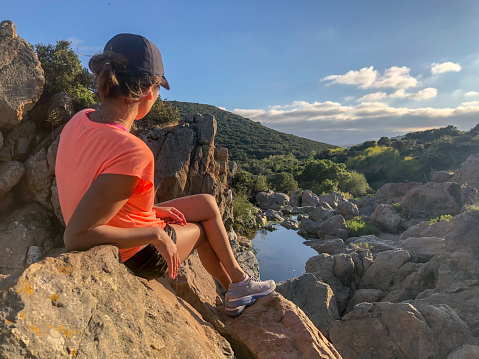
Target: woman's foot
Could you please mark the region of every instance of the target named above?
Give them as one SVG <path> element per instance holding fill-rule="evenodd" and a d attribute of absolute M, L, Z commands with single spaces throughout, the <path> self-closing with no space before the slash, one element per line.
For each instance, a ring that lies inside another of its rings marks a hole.
<path fill-rule="evenodd" d="M 225 296 L 225 313 L 230 316 L 234 317 L 239 315 L 242 313 L 246 306 L 253 304 L 257 299 L 265 296 L 273 292 L 276 286 L 274 280 L 260 281 L 252 276 L 253 277 L 248 276 L 244 281 L 230 284 L 227 292 Z"/>

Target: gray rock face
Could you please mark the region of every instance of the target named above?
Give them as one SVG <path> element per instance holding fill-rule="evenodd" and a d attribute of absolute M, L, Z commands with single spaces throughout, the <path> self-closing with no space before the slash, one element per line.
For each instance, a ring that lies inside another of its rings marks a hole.
<path fill-rule="evenodd" d="M 466 185 L 474 188 L 479 189 L 479 154 L 472 154 L 460 165 L 458 169 L 450 180 L 452 182 L 456 182 L 462 185 Z"/>
<path fill-rule="evenodd" d="M 295 220 L 289 219 L 287 219 L 280 223 L 284 228 L 295 230 L 299 229 L 299 224 Z"/>
<path fill-rule="evenodd" d="M 289 203 L 289 197 L 285 194 L 281 193 L 277 193 L 270 190 L 271 191 L 265 192 L 259 192 L 256 196 L 256 200 L 258 204 L 258 207 L 264 210 L 272 210 L 279 211 L 285 206 Z"/>
<path fill-rule="evenodd" d="M 431 181 L 440 183 L 445 182 L 449 182 L 447 181 L 454 182 L 458 182 L 456 181 L 451 181 L 451 179 L 453 175 L 448 171 L 438 171 L 433 174 Z"/>
<path fill-rule="evenodd" d="M 374 212 L 372 213 L 370 218 L 372 222 L 392 233 L 397 233 L 401 222 L 401 218 L 400 214 L 396 212 L 391 205 L 380 204 L 382 205 L 378 205 Z"/>
<path fill-rule="evenodd" d="M 447 306 L 412 305 L 404 303 L 361 303 L 339 321 L 334 322 L 330 332 L 331 340 L 344 359 L 394 358 L 403 359 L 446 359 L 450 352 L 462 344 L 474 344 L 472 336 L 464 322 Z"/>
<path fill-rule="evenodd" d="M 47 117 L 49 122 L 55 127 L 61 124 L 67 122 L 71 118 L 74 113 L 73 104 L 71 99 L 65 92 L 61 92 L 54 95 L 50 101 L 50 105 L 47 111 Z"/>
<path fill-rule="evenodd" d="M 311 206 L 316 207 L 319 205 L 320 201 L 319 197 L 316 194 L 309 190 L 305 190 L 302 192 L 301 201 L 301 206 Z"/>
<path fill-rule="evenodd" d="M 420 183 L 414 182 L 408 182 L 406 183 L 388 183 L 384 185 L 376 191 L 374 198 L 376 204 L 381 204 L 400 203 L 405 195 L 412 189 L 421 185 Z"/>
<path fill-rule="evenodd" d="M 35 122 L 28 120 L 24 120 L 17 126 L 8 132 L 8 134 L 5 138 L 4 142 L 4 146 L 0 150 L 0 161 L 11 161 L 16 160 L 22 162 L 26 159 L 30 148 L 35 136 Z"/>
<path fill-rule="evenodd" d="M 37 56 L 33 50 L 26 41 L 17 36 L 14 24 L 10 21 L 2 21 L 0 24 L 0 52 L 2 55 L 0 59 L 0 67 L 2 70 L 0 73 L 0 128 L 11 128 L 19 124 L 28 110 L 30 110 L 38 100 L 42 94 L 45 81 L 43 71 Z"/>
<path fill-rule="evenodd" d="M 0 282 L 0 332 L 0 357 L 11 358 L 65 358 L 69 357 L 88 358 L 234 358 L 233 352 L 228 342 L 200 318 L 198 314 L 191 306 L 177 298 L 166 283 L 162 284 L 156 281 L 147 281 L 134 276 L 119 260 L 117 248 L 110 246 L 100 246 L 88 251 L 66 254 L 56 258 L 50 258 L 30 266 L 18 279 L 10 278 Z"/>
<path fill-rule="evenodd" d="M 349 312 L 354 309 L 355 305 L 362 303 L 369 303 L 378 302 L 385 296 L 385 292 L 375 289 L 357 289 L 359 290 L 355 291 L 353 296 L 350 301 L 348 305 L 347 312 Z"/>
<path fill-rule="evenodd" d="M 313 274 L 308 273 L 298 277 L 287 281 L 281 282 L 277 284 L 276 291 L 295 304 L 300 307 L 317 328 L 327 337 L 329 336 L 329 330 L 333 321 L 339 319 L 339 317 L 333 292 L 327 284 L 317 280 Z"/>
<path fill-rule="evenodd" d="M 335 213 L 331 206 L 325 202 L 323 203 L 317 207 L 310 213 L 309 218 L 316 222 L 321 223 L 328 219 L 332 217 Z"/>
<path fill-rule="evenodd" d="M 372 264 L 367 270 L 361 279 L 360 286 L 361 289 L 378 289 L 384 292 L 388 291 L 396 274 L 401 266 L 409 260 L 410 256 L 408 252 L 403 250 L 397 250 L 393 251 L 385 251 L 378 254 L 378 255 Z"/>
<path fill-rule="evenodd" d="M 459 347 L 452 351 L 447 357 L 447 359 L 475 359 L 479 358 L 479 346 L 473 345 L 467 345 L 467 344 Z"/>
<path fill-rule="evenodd" d="M 477 190 L 467 187 L 462 187 L 459 184 L 451 182 L 437 183 L 433 181 L 411 189 L 403 199 L 401 203 L 403 210 L 402 214 L 407 218 L 416 218 L 435 217 L 446 214 L 455 215 L 459 214 L 464 205 L 476 203 L 479 200 Z"/>
<path fill-rule="evenodd" d="M 348 250 L 343 240 L 339 238 L 334 238 L 336 239 L 326 240 L 312 241 L 310 244 L 313 249 L 314 249 L 319 253 L 325 253 L 331 255 L 333 255 L 347 252 Z"/>
<path fill-rule="evenodd" d="M 389 250 L 394 250 L 400 247 L 390 240 L 381 239 L 381 241 L 377 236 L 373 235 L 364 235 L 366 236 L 354 237 L 348 238 L 345 242 L 348 244 L 353 244 L 358 245 L 364 248 L 366 245 L 369 250 L 374 253 L 377 253 Z"/>
<path fill-rule="evenodd" d="M 320 196 L 318 197 L 320 201 L 321 202 L 325 202 L 329 204 L 333 209 L 337 209 L 336 208 L 341 201 L 345 200 L 344 196 L 341 194 L 336 192 L 332 192 L 332 193 L 325 195 Z"/>
<path fill-rule="evenodd" d="M 13 161 L 9 161 L 11 162 L 0 163 L 0 198 L 12 189 L 20 180 L 25 173 L 25 169 L 21 162 Z"/>
<path fill-rule="evenodd" d="M 410 237 L 402 242 L 403 248 L 423 262 L 427 262 L 429 260 L 434 256 L 443 252 L 445 248 L 446 243 L 444 238 L 434 237 Z"/>
<path fill-rule="evenodd" d="M 269 209 L 265 213 L 268 220 L 269 221 L 284 221 L 284 219 L 281 215 L 281 212 L 275 210 Z"/>
<path fill-rule="evenodd" d="M 0 247 L 3 253 L 0 257 L 0 273 L 4 274 L 8 274 L 25 267 L 26 263 L 27 255 L 31 246 L 39 247 L 43 253 L 54 247 L 64 246 L 61 238 L 55 238 L 52 232 L 52 227 L 51 220 L 43 209 L 38 204 L 30 204 L 23 208 L 17 210 L 0 220 Z"/>
<path fill-rule="evenodd" d="M 324 238 L 328 239 L 328 237 L 333 237 L 340 238 L 344 239 L 348 237 L 348 232 L 347 232 L 345 219 L 340 215 L 335 215 L 325 221 L 319 225 L 317 233 L 318 238 Z"/>
<path fill-rule="evenodd" d="M 351 218 L 358 216 L 359 216 L 359 211 L 357 205 L 349 201 L 345 200 L 339 202 L 335 211 L 336 213 L 341 215 L 346 218 L 346 217 Z"/>

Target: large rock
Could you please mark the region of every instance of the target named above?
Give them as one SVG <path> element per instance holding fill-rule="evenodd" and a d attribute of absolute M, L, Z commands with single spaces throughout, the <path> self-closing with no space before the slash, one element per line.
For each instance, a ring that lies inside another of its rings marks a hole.
<path fill-rule="evenodd" d="M 374 196 L 374 201 L 378 204 L 383 204 L 400 203 L 404 196 L 412 189 L 421 185 L 420 183 L 414 182 L 409 182 L 405 183 L 387 183 L 381 187 L 377 190 Z"/>
<path fill-rule="evenodd" d="M 15 161 L 9 161 L 11 162 L 0 163 L 0 198 L 12 189 L 20 180 L 25 173 L 25 169 L 22 163 Z"/>
<path fill-rule="evenodd" d="M 316 194 L 309 190 L 304 190 L 301 195 L 301 206 L 311 206 L 316 207 L 318 206 L 320 202 L 319 198 Z"/>
<path fill-rule="evenodd" d="M 258 300 L 250 306 L 237 318 L 230 318 L 224 314 L 222 302 L 215 283 L 212 279 L 199 264 L 199 259 L 190 256 L 189 261 L 181 267 L 182 273 L 172 284 L 179 296 L 183 298 L 189 303 L 224 336 L 229 340 L 238 358 L 341 358 L 335 349 L 299 308 L 276 292 Z"/>
<path fill-rule="evenodd" d="M 63 246 L 63 242 L 59 235 L 55 235 L 54 227 L 48 214 L 42 207 L 37 204 L 30 204 L 22 208 L 18 209 L 7 216 L 3 216 L 0 221 L 0 247 L 3 253 L 0 257 L 0 273 L 8 274 L 21 269 L 35 261 L 39 260 L 45 252 L 53 248 Z"/>
<path fill-rule="evenodd" d="M 336 208 L 340 202 L 345 200 L 344 196 L 341 193 L 333 192 L 327 195 L 322 195 L 318 197 L 320 202 L 325 202 L 329 204 L 333 209 L 337 209 Z"/>
<path fill-rule="evenodd" d="M 410 237 L 403 241 L 402 244 L 403 248 L 407 250 L 410 254 L 416 256 L 420 261 L 425 262 L 429 261 L 434 256 L 443 252 L 445 248 L 446 243 L 444 238 L 434 237 Z"/>
<path fill-rule="evenodd" d="M 31 120 L 24 120 L 16 127 L 9 131 L 4 141 L 4 146 L 0 150 L 0 161 L 12 161 L 14 160 L 22 162 L 26 159 L 33 141 L 35 137 L 35 123 Z"/>
<path fill-rule="evenodd" d="M 361 289 L 378 289 L 385 292 L 390 288 L 394 278 L 401 266 L 409 260 L 410 256 L 408 252 L 403 250 L 390 250 L 379 253 L 370 267 L 366 271 L 361 279 L 360 286 Z"/>
<path fill-rule="evenodd" d="M 288 280 L 277 284 L 276 291 L 295 304 L 300 307 L 317 328 L 327 337 L 329 336 L 329 330 L 333 321 L 339 319 L 338 311 L 334 297 L 334 293 L 328 285 L 318 280 L 313 274 L 308 273 L 299 277 Z"/>
<path fill-rule="evenodd" d="M 258 207 L 264 210 L 270 210 L 279 211 L 285 206 L 289 203 L 289 197 L 285 194 L 281 193 L 277 193 L 270 190 L 271 191 L 265 192 L 259 192 L 255 197 L 258 204 Z"/>
<path fill-rule="evenodd" d="M 473 345 L 462 345 L 454 350 L 448 355 L 447 359 L 475 359 L 479 358 L 479 346 Z"/>
<path fill-rule="evenodd" d="M 323 202 L 310 213 L 309 218 L 316 222 L 321 223 L 335 215 L 335 213 L 331 206 L 325 202 Z"/>
<path fill-rule="evenodd" d="M 364 303 L 359 304 L 339 321 L 334 322 L 330 332 L 330 336 L 333 343 L 345 359 L 395 358 L 400 359 L 446 359 L 449 353 L 456 348 L 464 344 L 475 344 L 472 336 L 466 325 L 455 313 L 452 309 L 445 305 L 433 306 L 421 304 L 413 306 L 405 303 Z"/>
<path fill-rule="evenodd" d="M 336 212 L 344 217 L 349 219 L 354 217 L 359 216 L 359 211 L 357 205 L 347 200 L 343 200 L 338 203 L 336 210 Z"/>
<path fill-rule="evenodd" d="M 442 215 L 457 215 L 463 210 L 465 205 L 469 205 L 478 202 L 479 198 L 478 191 L 470 187 L 462 187 L 458 184 L 453 182 L 436 183 L 438 182 L 429 182 L 418 187 L 412 188 L 402 200 L 401 203 L 403 209 L 402 214 L 407 218 L 433 218 Z"/>
<path fill-rule="evenodd" d="M 11 128 L 19 124 L 28 110 L 30 110 L 38 100 L 42 94 L 45 81 L 44 75 L 37 56 L 31 46 L 24 40 L 18 37 L 13 22 L 5 20 L 0 23 L 0 52 L 2 55 L 0 58 L 0 87 L 0 128 Z"/>
<path fill-rule="evenodd" d="M 31 266 L 18 278 L 8 278 L 0 283 L 0 357 L 15 359 L 26 358 L 171 358 L 233 358 L 233 353 L 229 343 L 211 327 L 199 318 L 199 314 L 189 305 L 174 295 L 168 285 L 153 281 L 149 282 L 134 276 L 120 261 L 117 248 L 110 246 L 100 246 L 85 252 L 65 254 L 57 258 L 49 258 Z"/>
<path fill-rule="evenodd" d="M 394 250 L 400 247 L 392 240 L 388 239 L 380 239 L 374 235 L 364 235 L 366 236 L 354 237 L 348 238 L 345 242 L 350 245 L 354 245 L 360 248 L 365 248 L 369 249 L 372 253 L 377 253 L 389 250 Z"/>
<path fill-rule="evenodd" d="M 344 217 L 338 214 L 328 219 L 319 225 L 317 232 L 317 237 L 320 238 L 330 239 L 331 238 L 338 237 L 344 239 L 348 237 L 349 232 L 346 227 L 346 223 Z"/>
<path fill-rule="evenodd" d="M 399 229 L 401 222 L 401 218 L 400 214 L 396 212 L 392 206 L 388 204 L 380 204 L 371 215 L 370 220 L 376 224 L 380 227 L 385 229 L 391 233 L 397 233 Z"/>
<path fill-rule="evenodd" d="M 475 154 L 471 154 L 464 162 L 462 162 L 458 169 L 450 180 L 452 182 L 456 182 L 462 185 L 466 185 L 474 188 L 479 189 L 479 153 Z"/>
<path fill-rule="evenodd" d="M 141 134 L 139 136 L 151 149 L 155 158 L 155 176 L 156 200 L 161 202 L 176 198 L 199 193 L 207 193 L 213 195 L 216 199 L 221 213 L 225 213 L 224 220 L 233 215 L 227 204 L 224 194 L 226 187 L 226 177 L 223 172 L 227 169 L 227 155 L 221 151 L 215 151 L 214 142 L 214 136 L 216 132 L 216 120 L 210 116 L 193 115 L 187 118 L 187 123 L 165 129 L 152 129 Z"/>
<path fill-rule="evenodd" d="M 71 99 L 65 92 L 61 92 L 54 95 L 51 100 L 47 112 L 47 119 L 52 126 L 52 128 L 56 127 L 61 124 L 66 122 L 73 116 L 74 112 L 73 104 Z"/>

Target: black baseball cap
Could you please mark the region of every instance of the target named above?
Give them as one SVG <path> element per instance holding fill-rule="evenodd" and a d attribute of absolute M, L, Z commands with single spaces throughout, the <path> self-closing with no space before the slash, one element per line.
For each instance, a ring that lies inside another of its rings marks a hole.
<path fill-rule="evenodd" d="M 118 34 L 108 41 L 104 49 L 104 53 L 109 52 L 113 52 L 121 55 L 128 61 L 126 68 L 133 73 L 142 74 L 148 74 L 152 76 L 158 76 L 163 78 L 161 86 L 168 90 L 170 89 L 169 84 L 164 75 L 164 70 L 161 53 L 153 43 L 144 37 L 139 35 L 123 33 L 125 34 Z"/>

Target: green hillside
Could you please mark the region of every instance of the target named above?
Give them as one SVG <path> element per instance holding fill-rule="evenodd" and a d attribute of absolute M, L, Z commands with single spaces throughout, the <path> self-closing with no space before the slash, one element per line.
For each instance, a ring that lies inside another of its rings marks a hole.
<path fill-rule="evenodd" d="M 228 147 L 229 157 L 232 161 L 245 162 L 251 159 L 261 159 L 266 158 L 272 155 L 286 155 L 292 153 L 297 159 L 303 159 L 329 149 L 335 148 L 335 146 L 319 142 L 280 132 L 266 127 L 258 123 L 227 111 L 223 110 L 211 105 L 185 102 L 169 101 L 171 105 L 177 108 L 181 115 L 208 114 L 215 116 L 218 124 L 217 132 L 215 143 L 217 147 Z"/>

